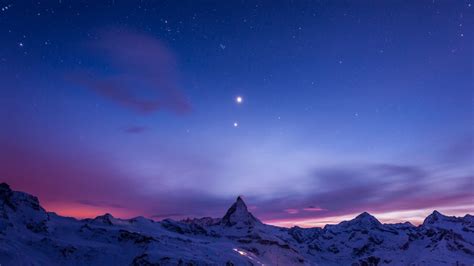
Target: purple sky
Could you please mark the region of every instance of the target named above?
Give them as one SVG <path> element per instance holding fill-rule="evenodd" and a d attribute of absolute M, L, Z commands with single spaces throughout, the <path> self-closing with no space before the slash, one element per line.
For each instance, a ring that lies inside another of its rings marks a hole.
<path fill-rule="evenodd" d="M 203 4 L 191 1 L 184 5 L 158 1 L 151 3 L 49 3 L 29 5 L 13 2 L 1 12 L 0 75 L 0 181 L 9 183 L 13 188 L 36 195 L 48 210 L 78 217 L 89 217 L 108 212 L 120 217 L 144 216 L 156 219 L 210 216 L 221 217 L 238 195 L 242 195 L 257 217 L 273 224 L 310 226 L 336 222 L 366 210 L 386 221 L 418 221 L 435 209 L 454 216 L 474 212 L 474 181 L 472 31 L 472 8 L 469 3 L 434 3 L 430 1 L 406 4 L 388 3 L 301 3 L 271 5 L 267 2 Z M 238 95 L 244 98 L 242 103 L 235 102 Z"/>

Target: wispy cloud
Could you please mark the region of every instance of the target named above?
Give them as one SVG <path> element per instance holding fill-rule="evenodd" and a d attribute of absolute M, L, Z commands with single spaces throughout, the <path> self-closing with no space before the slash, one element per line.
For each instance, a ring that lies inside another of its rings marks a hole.
<path fill-rule="evenodd" d="M 125 107 L 141 113 L 149 113 L 161 110 L 165 110 L 180 114 L 186 113 L 191 110 L 191 106 L 180 87 L 176 60 L 172 52 L 159 40 L 151 36 L 133 31 L 129 29 L 117 28 L 108 28 L 98 32 L 98 39 L 89 43 L 88 47 L 97 60 L 102 60 L 107 69 L 106 71 L 90 70 L 82 70 L 69 76 L 72 80 Z"/>
<path fill-rule="evenodd" d="M 86 200 L 82 199 L 84 200 L 77 200 L 77 203 L 81 204 L 86 205 L 97 207 L 106 207 L 119 208 L 123 208 L 125 207 L 119 204 L 113 203 L 106 201 L 102 200 L 94 201 L 90 200 Z"/>
<path fill-rule="evenodd" d="M 447 207 L 472 205 L 472 199 L 474 195 L 472 188 L 474 176 L 470 175 L 459 175 L 447 176 L 442 173 L 427 170 L 420 166 L 389 164 L 369 164 L 356 166 L 346 166 L 342 165 L 335 167 L 316 169 L 313 173 L 306 193 L 295 194 L 261 201 L 258 209 L 263 219 L 275 221 L 288 219 L 290 213 L 292 219 L 333 217 L 366 211 L 377 212 L 388 212 Z"/>

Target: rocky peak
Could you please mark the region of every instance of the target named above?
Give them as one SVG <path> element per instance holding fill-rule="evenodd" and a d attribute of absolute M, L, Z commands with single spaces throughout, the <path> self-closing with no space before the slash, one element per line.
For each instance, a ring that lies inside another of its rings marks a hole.
<path fill-rule="evenodd" d="M 40 205 L 37 197 L 31 195 L 26 193 L 11 190 L 10 186 L 5 183 L 0 183 L 0 206 L 6 206 L 15 211 L 19 208 L 32 209 L 35 211 L 40 211 L 44 212 L 44 209 Z"/>
<path fill-rule="evenodd" d="M 106 225 L 113 225 L 113 220 L 115 219 L 110 213 L 106 213 L 106 214 L 99 216 L 98 216 L 92 220 L 95 222 Z"/>
<path fill-rule="evenodd" d="M 45 233 L 48 229 L 47 223 L 49 219 L 49 215 L 39 204 L 38 198 L 26 193 L 12 190 L 9 185 L 5 183 L 0 183 L 0 234 L 6 227 L 6 225 L 19 228 L 25 228 L 34 233 Z"/>
<path fill-rule="evenodd" d="M 436 225 L 442 222 L 457 222 L 461 220 L 461 218 L 452 217 L 446 216 L 435 210 L 433 213 L 426 217 L 423 223 L 424 226 L 435 225 Z"/>
<path fill-rule="evenodd" d="M 469 214 L 466 214 L 463 218 L 465 222 L 472 223 L 474 223 L 474 216 Z"/>
<path fill-rule="evenodd" d="M 133 224 L 133 223 L 146 224 L 151 224 L 149 223 L 153 224 L 154 222 L 153 220 L 146 218 L 142 216 L 139 216 L 135 217 L 129 220 L 129 222 Z"/>
<path fill-rule="evenodd" d="M 436 223 L 437 222 L 441 219 L 443 215 L 437 211 L 436 210 L 424 219 L 423 225 L 432 224 Z"/>
<path fill-rule="evenodd" d="M 375 217 L 370 214 L 366 212 L 363 212 L 353 219 L 349 221 L 342 222 L 341 225 L 345 227 L 352 227 L 354 226 L 359 228 L 363 228 L 367 229 L 381 226 L 382 225 Z"/>
<path fill-rule="evenodd" d="M 354 219 L 357 220 L 362 221 L 375 222 L 379 222 L 376 218 L 367 212 L 364 212 L 360 214 Z"/>
<path fill-rule="evenodd" d="M 232 226 L 238 224 L 244 225 L 248 226 L 253 225 L 256 223 L 262 223 L 250 213 L 245 203 L 241 197 L 239 196 L 236 200 L 234 204 L 230 207 L 223 218 L 222 217 L 221 223 L 222 223 L 227 226 Z"/>

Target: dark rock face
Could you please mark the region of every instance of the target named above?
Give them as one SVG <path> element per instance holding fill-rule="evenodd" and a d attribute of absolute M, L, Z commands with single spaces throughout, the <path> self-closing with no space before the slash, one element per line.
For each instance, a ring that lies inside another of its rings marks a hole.
<path fill-rule="evenodd" d="M 378 266 L 381 260 L 380 258 L 373 256 L 371 256 L 364 259 L 359 260 L 359 263 L 355 265 L 366 266 Z"/>
<path fill-rule="evenodd" d="M 170 231 L 175 232 L 181 234 L 203 235 L 207 235 L 206 236 L 210 235 L 208 231 L 202 226 L 198 224 L 192 223 L 185 223 L 172 220 L 168 219 L 161 221 L 161 226 Z"/>
<path fill-rule="evenodd" d="M 60 249 L 61 255 L 64 257 L 68 257 L 75 253 L 77 251 L 77 247 L 76 249 L 75 247 L 70 245 L 71 246 L 67 246 Z"/>
<path fill-rule="evenodd" d="M 12 203 L 13 192 L 10 188 L 8 184 L 4 183 L 1 183 L 0 186 L 0 206 L 5 206 L 10 208 L 15 211 L 16 210 L 16 206 Z"/>
<path fill-rule="evenodd" d="M 38 198 L 22 192 L 15 192 L 10 189 L 9 185 L 5 183 L 0 183 L 0 208 L 6 212 L 5 207 L 11 208 L 10 209 L 15 212 L 18 208 L 29 209 L 40 212 L 45 212 L 45 210 L 41 207 L 39 203 Z"/>
<path fill-rule="evenodd" d="M 39 203 L 38 198 L 25 193 L 19 192 L 15 192 L 10 189 L 9 185 L 5 183 L 0 183 L 0 206 L 2 205 L 10 208 L 11 210 L 16 211 L 20 207 L 27 208 L 31 209 L 35 211 L 41 211 L 45 212 L 45 210 L 41 207 Z"/>
<path fill-rule="evenodd" d="M 221 221 L 222 220 L 218 218 L 204 217 L 202 218 L 192 218 L 194 219 L 188 218 L 180 221 L 180 222 L 188 224 L 194 224 L 202 226 L 211 226 L 219 224 Z"/>
<path fill-rule="evenodd" d="M 26 224 L 26 228 L 31 231 L 35 233 L 45 233 L 48 231 L 48 227 L 46 221 L 44 220 L 36 222 L 35 221 L 31 221 L 27 223 Z"/>
<path fill-rule="evenodd" d="M 157 263 L 153 263 L 151 262 L 148 254 L 144 253 L 144 254 L 139 255 L 134 258 L 131 264 L 134 266 L 158 266 L 161 264 Z"/>
<path fill-rule="evenodd" d="M 125 230 L 119 230 L 119 234 L 118 239 L 119 242 L 132 242 L 136 244 L 148 244 L 156 240 L 152 237 L 148 236 L 134 232 L 130 232 Z"/>

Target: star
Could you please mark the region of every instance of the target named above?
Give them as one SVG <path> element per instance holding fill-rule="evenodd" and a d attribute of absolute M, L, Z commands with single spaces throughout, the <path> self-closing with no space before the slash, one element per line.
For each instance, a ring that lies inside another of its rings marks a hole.
<path fill-rule="evenodd" d="M 236 103 L 239 104 L 243 102 L 243 98 L 241 96 L 237 96 L 235 99 Z"/>
<path fill-rule="evenodd" d="M 233 125 L 234 127 L 238 127 L 238 122 L 234 122 Z"/>
<path fill-rule="evenodd" d="M 10 5 L 8 5 L 3 7 L 2 6 L 1 11 L 7 11 L 9 8 L 10 7 L 12 6 Z"/>
<path fill-rule="evenodd" d="M 21 42 L 20 42 L 17 44 L 21 47 L 23 47 L 25 45 Z"/>

